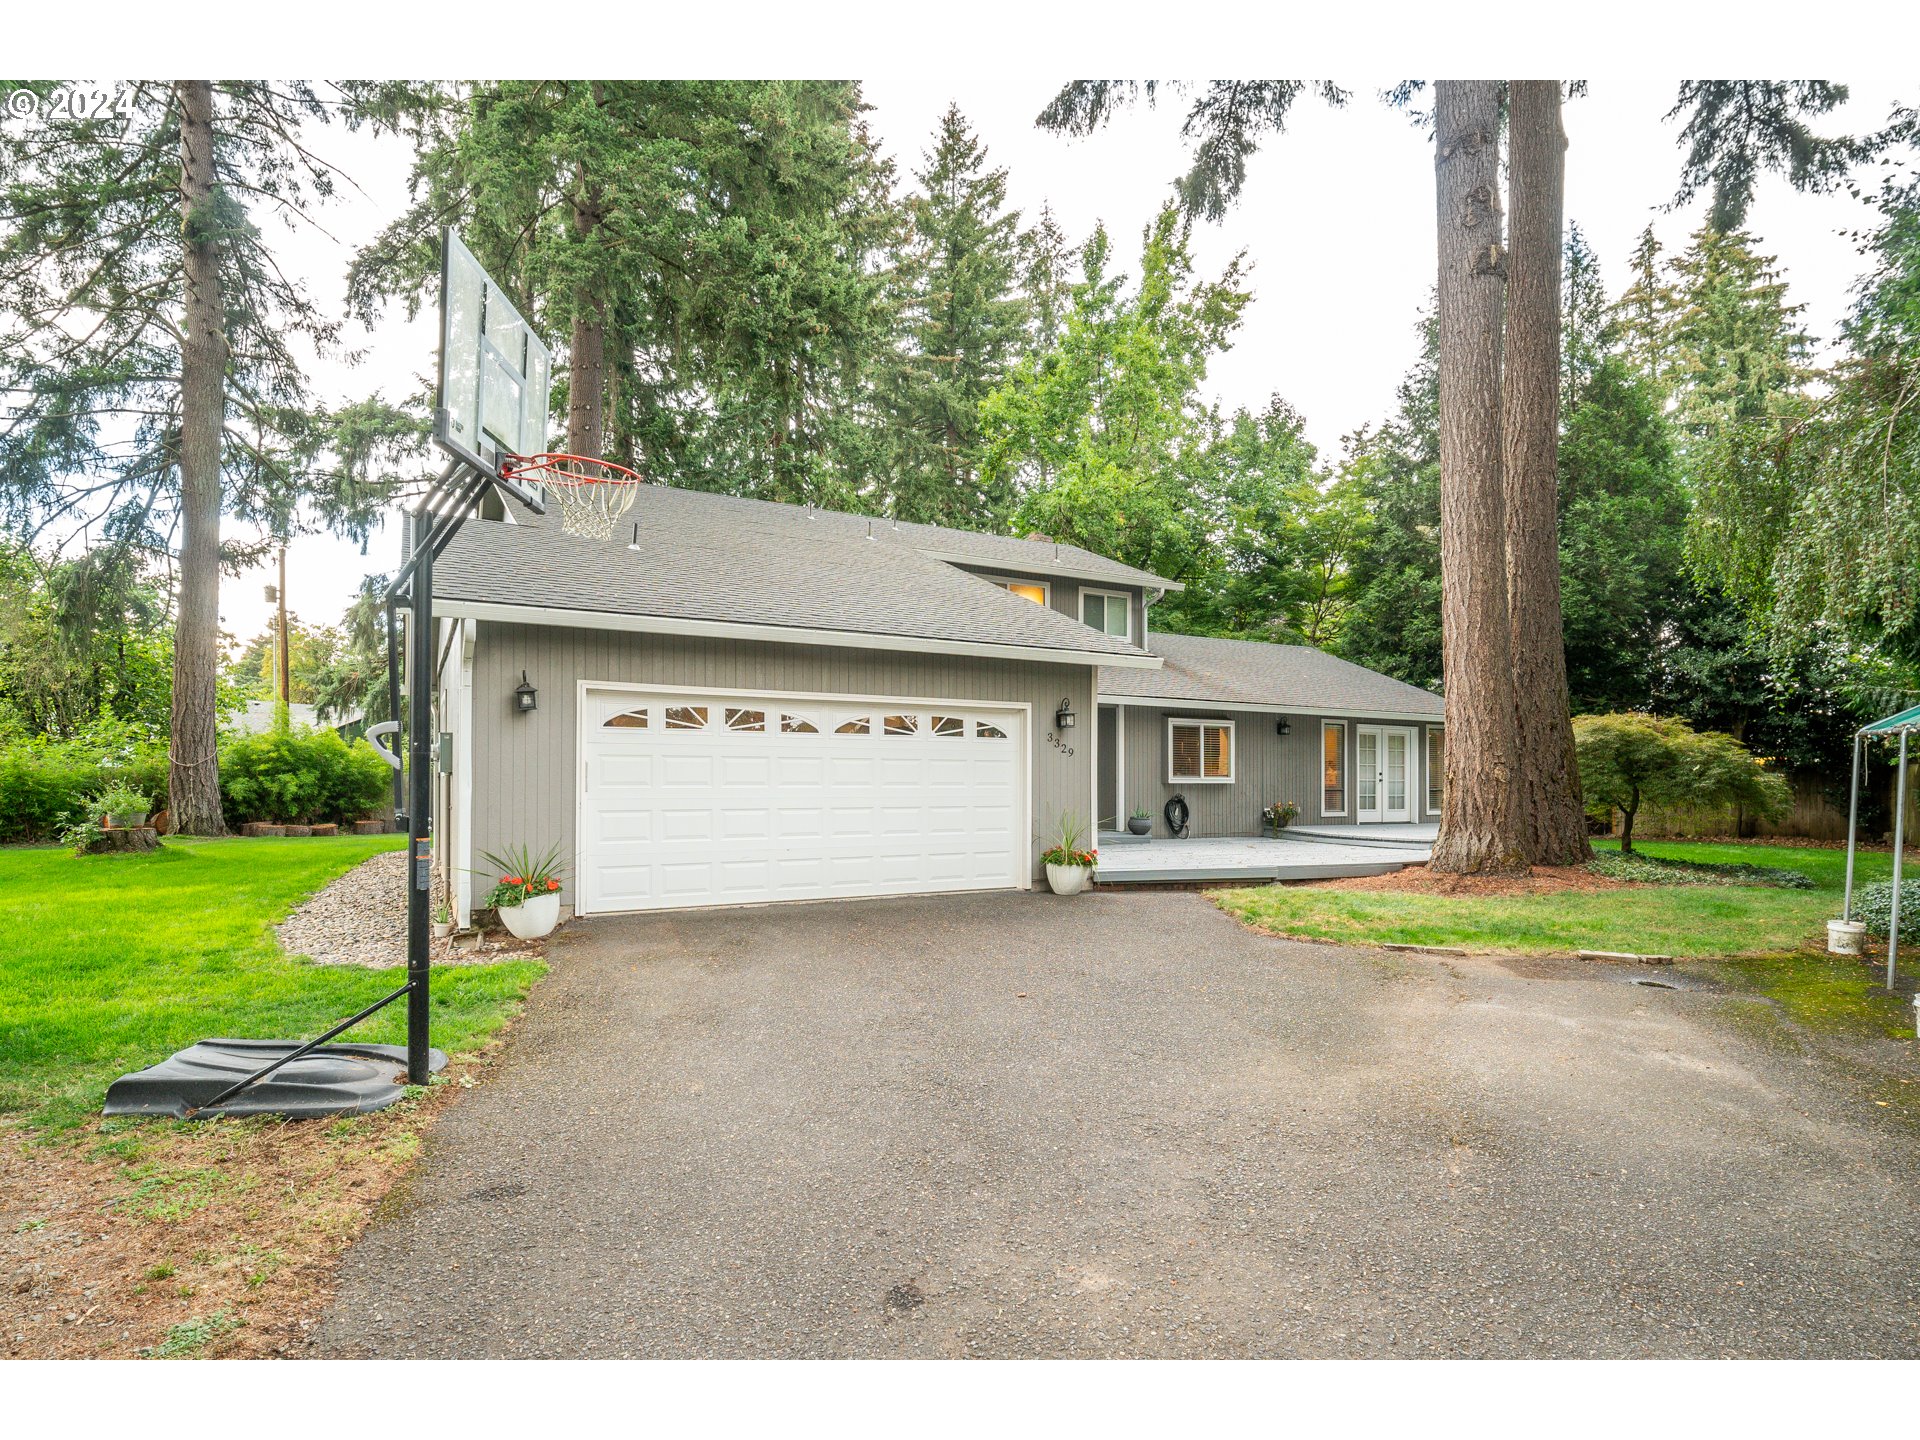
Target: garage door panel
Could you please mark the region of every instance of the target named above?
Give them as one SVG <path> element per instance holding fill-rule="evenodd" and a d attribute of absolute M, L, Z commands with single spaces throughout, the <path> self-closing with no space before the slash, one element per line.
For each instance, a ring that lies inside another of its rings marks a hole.
<path fill-rule="evenodd" d="M 715 757 L 709 754 L 669 752 L 660 756 L 658 785 L 664 789 L 711 789 L 715 779 Z"/>
<path fill-rule="evenodd" d="M 661 841 L 669 843 L 712 839 L 714 828 L 714 813 L 712 808 L 663 809 L 658 812 Z"/>
<path fill-rule="evenodd" d="M 1007 887 L 1023 874 L 1021 722 L 1009 711 L 854 702 L 786 702 L 730 696 L 622 692 L 589 699 L 584 745 L 590 784 L 582 806 L 581 897 L 588 913 L 728 903 Z M 708 717 L 703 729 L 603 725 L 603 719 L 646 710 L 658 722 L 669 710 Z M 766 725 L 757 730 L 725 723 L 735 711 L 765 712 Z M 911 734 L 886 734 L 884 718 L 913 716 Z M 931 714 L 948 717 L 944 733 L 934 733 Z M 805 720 L 806 730 L 782 722 L 786 715 Z"/>

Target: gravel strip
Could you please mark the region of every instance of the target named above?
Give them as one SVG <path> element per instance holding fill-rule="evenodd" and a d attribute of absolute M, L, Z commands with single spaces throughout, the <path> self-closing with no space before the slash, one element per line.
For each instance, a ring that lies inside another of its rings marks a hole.
<path fill-rule="evenodd" d="M 388 851 L 377 854 L 335 880 L 295 910 L 276 932 L 285 951 L 318 964 L 381 968 L 403 967 L 406 963 L 406 852 Z M 499 928 L 432 941 L 433 965 L 487 964 L 522 956 L 543 956 L 545 942 L 521 942 Z"/>

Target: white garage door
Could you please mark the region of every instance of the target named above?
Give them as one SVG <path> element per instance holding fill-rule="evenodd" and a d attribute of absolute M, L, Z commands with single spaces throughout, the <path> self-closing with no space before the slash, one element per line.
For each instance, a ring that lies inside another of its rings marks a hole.
<path fill-rule="evenodd" d="M 1026 883 L 1022 711 L 901 701 L 826 701 L 765 696 L 588 689 L 583 710 L 579 910 L 600 913 L 735 903 L 1002 888 Z"/>

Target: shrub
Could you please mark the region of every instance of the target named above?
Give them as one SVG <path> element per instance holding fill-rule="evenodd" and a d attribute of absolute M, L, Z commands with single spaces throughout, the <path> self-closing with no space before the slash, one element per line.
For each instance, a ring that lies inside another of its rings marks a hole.
<path fill-rule="evenodd" d="M 1762 762 L 1730 734 L 1696 731 L 1682 720 L 1635 713 L 1575 717 L 1573 723 L 1577 763 L 1587 805 L 1609 806 L 1622 811 L 1621 852 L 1631 854 L 1633 821 L 1643 803 L 1716 807 L 1740 805 L 1768 819 L 1779 818 L 1791 805 L 1791 790 L 1784 778 L 1764 769 Z"/>
<path fill-rule="evenodd" d="M 59 740 L 41 736 L 14 738 L 0 745 L 0 842 L 39 841 L 60 834 L 66 814 L 83 811 L 90 795 L 112 788 L 128 788 L 146 797 L 148 810 L 163 808 L 167 802 L 168 765 L 164 743 L 122 723 L 104 723 L 73 739 Z"/>
<path fill-rule="evenodd" d="M 231 824 L 259 819 L 298 824 L 351 820 L 378 806 L 388 793 L 390 769 L 364 739 L 350 745 L 331 729 L 294 728 L 228 736 L 223 742 L 219 761 L 223 807 Z"/>
<path fill-rule="evenodd" d="M 1892 886 L 1890 880 L 1866 885 L 1856 891 L 1852 909 L 1853 918 L 1865 924 L 1869 934 L 1883 940 L 1889 937 L 1891 925 Z M 1920 882 L 1902 886 L 1901 943 L 1920 943 Z"/>

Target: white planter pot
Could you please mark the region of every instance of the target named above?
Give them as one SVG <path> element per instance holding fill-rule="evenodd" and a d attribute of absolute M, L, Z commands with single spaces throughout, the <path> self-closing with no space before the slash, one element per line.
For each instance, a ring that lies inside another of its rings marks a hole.
<path fill-rule="evenodd" d="M 1858 921 L 1832 920 L 1827 923 L 1828 945 L 1829 953 L 1837 955 L 1862 955 L 1864 948 L 1865 924 Z"/>
<path fill-rule="evenodd" d="M 436 939 L 445 939 L 451 935 L 453 927 L 451 922 L 433 922 L 433 934 Z"/>
<path fill-rule="evenodd" d="M 1060 865 L 1049 863 L 1045 866 L 1049 886 L 1054 893 L 1060 895 L 1078 894 L 1088 889 L 1092 878 L 1092 867 L 1073 865 Z"/>
<path fill-rule="evenodd" d="M 506 928 L 517 938 L 523 940 L 543 938 L 554 930 L 559 920 L 560 895 L 555 892 L 528 899 L 518 906 L 500 908 L 497 912 Z"/>

